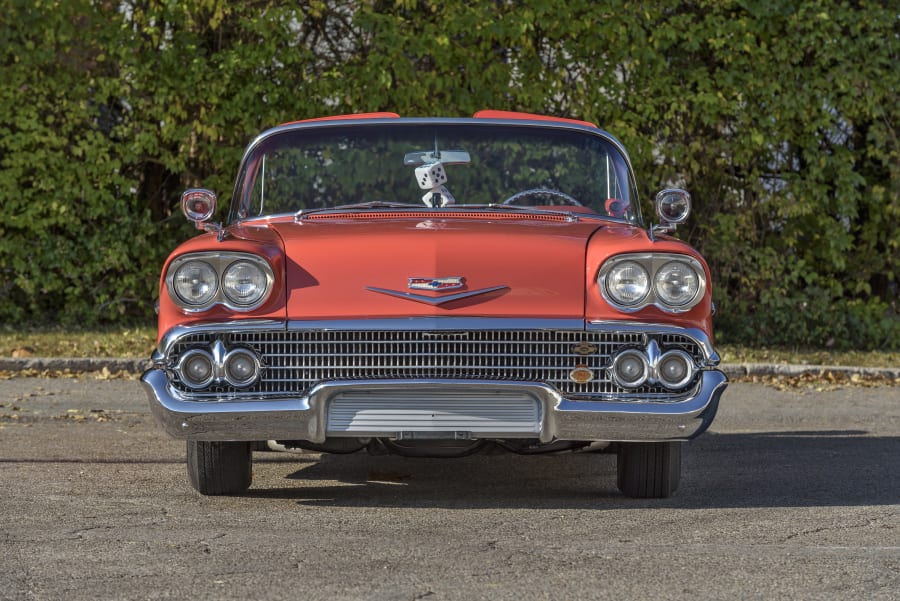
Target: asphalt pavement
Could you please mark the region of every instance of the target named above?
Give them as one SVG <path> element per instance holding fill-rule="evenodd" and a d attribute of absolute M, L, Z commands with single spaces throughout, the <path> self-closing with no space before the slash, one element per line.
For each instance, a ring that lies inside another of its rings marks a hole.
<path fill-rule="evenodd" d="M 0 390 L 0 600 L 10 599 L 405 599 L 897 599 L 900 582 L 900 386 L 847 386 L 826 382 L 780 386 L 739 382 L 729 386 L 711 431 L 685 447 L 682 486 L 670 500 L 632 500 L 616 492 L 614 455 L 570 454 L 542 457 L 495 455 L 447 460 L 256 453 L 252 489 L 241 497 L 201 497 L 189 487 L 184 469 L 184 444 L 167 438 L 153 422 L 138 381 L 95 376 L 74 378 L 3 377 Z"/>

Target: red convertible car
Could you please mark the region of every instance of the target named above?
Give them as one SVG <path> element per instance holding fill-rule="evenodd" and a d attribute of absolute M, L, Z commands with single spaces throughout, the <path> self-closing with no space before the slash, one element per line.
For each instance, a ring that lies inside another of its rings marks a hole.
<path fill-rule="evenodd" d="M 170 435 L 187 441 L 187 471 L 193 488 L 204 494 L 240 494 L 251 485 L 252 453 L 264 440 L 290 448 L 339 453 L 363 451 L 421 457 L 457 457 L 498 448 L 521 454 L 607 451 L 617 453 L 618 489 L 632 497 L 667 497 L 679 486 L 682 445 L 708 428 L 727 383 L 712 343 L 710 275 L 702 256 L 669 234 L 688 217 L 690 198 L 683 190 L 665 189 L 655 198 L 660 224 L 647 227 L 641 215 L 632 168 L 624 147 L 611 135 L 591 123 L 519 113 L 483 110 L 470 118 L 401 118 L 389 112 L 293 122 L 262 132 L 243 155 L 225 224 L 212 223 L 217 197 L 211 190 L 188 189 L 181 198 L 184 214 L 206 232 L 177 247 L 164 266 L 160 285 L 158 346 L 143 379 L 154 415 Z"/>

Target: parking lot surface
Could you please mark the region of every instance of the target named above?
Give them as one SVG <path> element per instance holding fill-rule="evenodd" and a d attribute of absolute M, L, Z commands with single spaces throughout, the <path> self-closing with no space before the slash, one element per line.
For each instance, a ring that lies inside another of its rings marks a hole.
<path fill-rule="evenodd" d="M 10 378 L 0 383 L 0 599 L 407 599 L 900 599 L 900 386 L 780 389 L 763 384 L 735 383 L 728 388 L 713 429 L 686 447 L 681 487 L 672 499 L 648 501 L 623 498 L 615 488 L 615 457 L 598 453 L 533 457 L 494 455 L 445 460 L 273 453 L 254 454 L 254 484 L 246 496 L 227 498 L 202 497 L 189 488 L 184 467 L 184 443 L 168 439 L 151 420 L 142 388 L 135 380 Z"/>

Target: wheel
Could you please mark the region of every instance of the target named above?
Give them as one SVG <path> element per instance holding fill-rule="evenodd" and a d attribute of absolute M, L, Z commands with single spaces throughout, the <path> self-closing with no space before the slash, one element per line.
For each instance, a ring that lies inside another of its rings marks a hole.
<path fill-rule="evenodd" d="M 627 496 L 637 498 L 666 498 L 675 492 L 680 482 L 682 442 L 655 442 L 653 443 L 620 443 L 617 458 L 617 484 L 620 491 Z"/>
<path fill-rule="evenodd" d="M 217 495 L 240 494 L 250 487 L 252 463 L 251 442 L 187 441 L 187 469 L 190 482 L 194 489 L 205 495 Z"/>
<path fill-rule="evenodd" d="M 503 205 L 518 204 L 524 204 L 530 206 L 550 206 L 558 204 L 560 200 L 565 205 L 583 206 L 580 202 L 573 197 L 563 192 L 545 188 L 534 188 L 521 191 L 511 196 L 502 202 Z M 532 203 L 522 203 L 523 200 L 533 197 Z"/>

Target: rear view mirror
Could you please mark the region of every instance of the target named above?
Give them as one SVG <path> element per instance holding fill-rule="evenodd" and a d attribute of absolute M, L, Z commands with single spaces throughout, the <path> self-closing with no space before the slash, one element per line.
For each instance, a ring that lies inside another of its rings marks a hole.
<path fill-rule="evenodd" d="M 459 150 L 443 150 L 439 151 L 420 151 L 407 153 L 404 157 L 404 166 L 420 166 L 431 163 L 440 162 L 445 165 L 454 164 L 467 164 L 471 162 L 471 158 L 468 152 Z"/>

